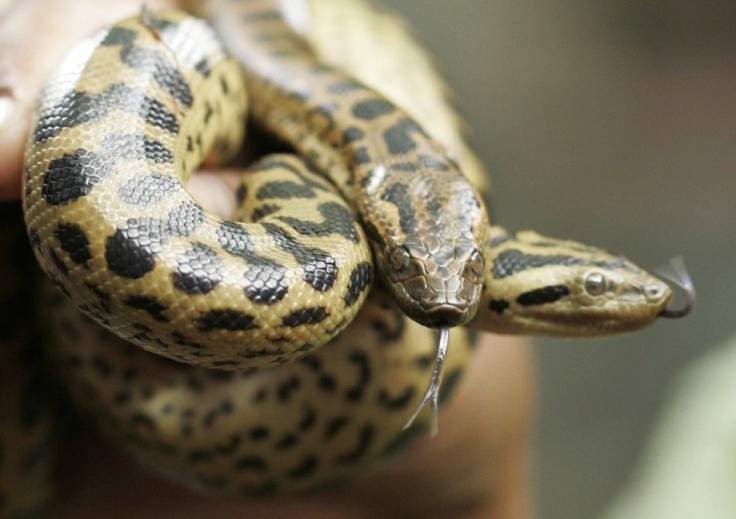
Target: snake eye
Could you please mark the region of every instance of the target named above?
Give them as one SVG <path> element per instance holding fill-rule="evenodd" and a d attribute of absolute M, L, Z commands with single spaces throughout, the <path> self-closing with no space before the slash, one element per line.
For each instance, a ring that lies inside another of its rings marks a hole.
<path fill-rule="evenodd" d="M 480 277 L 483 273 L 485 268 L 485 260 L 482 254 L 478 250 L 474 250 L 470 256 L 468 264 L 473 273 Z"/>
<path fill-rule="evenodd" d="M 606 279 L 604 275 L 598 272 L 594 272 L 587 275 L 585 279 L 585 289 L 587 293 L 594 296 L 598 296 L 603 294 L 606 290 Z"/>
<path fill-rule="evenodd" d="M 389 264 L 392 270 L 398 273 L 404 270 L 409 267 L 411 261 L 411 257 L 407 249 L 403 247 L 397 247 L 390 252 L 389 259 Z"/>

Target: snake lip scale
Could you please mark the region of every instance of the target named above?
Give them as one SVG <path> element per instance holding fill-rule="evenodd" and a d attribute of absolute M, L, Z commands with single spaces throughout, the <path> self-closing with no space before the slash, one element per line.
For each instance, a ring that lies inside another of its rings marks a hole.
<path fill-rule="evenodd" d="M 295 33 L 283 18 L 276 0 L 235 0 L 197 3 L 210 22 L 180 11 L 147 12 L 98 32 L 72 49 L 43 88 L 25 156 L 23 208 L 28 235 L 37 261 L 58 290 L 49 296 L 48 320 L 56 327 L 43 348 L 74 404 L 96 418 L 103 430 L 147 463 L 198 489 L 229 495 L 305 492 L 351 478 L 400 450 L 425 427 L 437 432 L 437 406 L 449 396 L 473 355 L 472 330 L 511 334 L 591 337 L 634 331 L 662 317 L 681 317 L 691 310 L 696 296 L 683 265 L 669 279 L 682 288 L 688 300 L 683 309 L 671 309 L 672 288 L 622 256 L 570 240 L 550 238 L 531 231 L 512 233 L 490 223 L 477 186 L 485 185 L 485 169 L 464 143 L 435 71 L 399 22 L 361 0 L 314 0 L 315 26 L 321 9 L 350 12 L 342 38 L 368 38 L 369 57 L 353 59 L 346 45 L 319 47 L 320 30 L 308 37 Z M 247 118 L 291 150 L 259 158 L 242 177 L 236 214 L 226 220 L 207 212 L 182 186 L 203 160 L 237 157 Z M 418 68 L 417 76 L 369 72 L 386 37 Z M 0 440 L 25 436 L 0 429 Z"/>

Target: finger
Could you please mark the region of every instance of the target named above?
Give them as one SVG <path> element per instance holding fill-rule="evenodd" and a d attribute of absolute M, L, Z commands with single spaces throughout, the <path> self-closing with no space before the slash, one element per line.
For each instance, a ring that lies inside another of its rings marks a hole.
<path fill-rule="evenodd" d="M 216 171 L 204 171 L 198 172 L 191 177 L 186 184 L 186 188 L 199 204 L 207 211 L 224 218 L 230 218 L 236 210 L 236 189 L 240 182 L 242 172 L 235 170 L 229 169 Z"/>
<path fill-rule="evenodd" d="M 0 18 L 0 114 L 0 200 L 10 200 L 20 198 L 22 158 L 35 100 L 46 77 L 68 49 L 77 41 L 96 30 L 121 18 L 133 15 L 140 11 L 142 2 L 138 0 L 118 0 L 114 2 L 101 2 L 94 0 L 69 0 L 62 2 L 55 0 L 16 0 Z M 148 8 L 157 9 L 172 5 L 174 0 L 147 0 Z"/>

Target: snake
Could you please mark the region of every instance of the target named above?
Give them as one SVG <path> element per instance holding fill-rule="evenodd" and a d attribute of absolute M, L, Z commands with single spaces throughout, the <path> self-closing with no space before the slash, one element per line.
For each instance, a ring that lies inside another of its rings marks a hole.
<path fill-rule="evenodd" d="M 56 327 L 46 354 L 75 405 L 96 418 L 102 429 L 149 465 L 190 486 L 226 496 L 303 492 L 348 480 L 406 447 L 427 425 L 436 429 L 436 414 L 423 411 L 423 403 L 447 399 L 472 356 L 474 330 L 524 335 L 597 336 L 638 330 L 660 317 L 681 317 L 691 308 L 693 291 L 684 310 L 671 310 L 671 286 L 617 254 L 569 240 L 550 238 L 529 230 L 513 234 L 489 222 L 483 194 L 485 175 L 479 160 L 465 145 L 436 73 L 412 42 L 405 54 L 415 58 L 430 91 L 417 99 L 406 86 L 412 79 L 377 78 L 364 63 L 306 39 L 275 0 L 230 0 L 195 4 L 196 15 L 176 10 L 141 14 L 104 29 L 75 46 L 48 80 L 41 94 L 25 157 L 23 205 L 27 233 L 36 259 L 52 283 L 45 318 Z M 226 218 L 207 210 L 186 190 L 186 182 L 199 167 L 227 162 L 250 163 L 237 190 L 238 210 Z M 333 3 L 333 10 L 367 14 L 359 27 L 388 27 L 402 43 L 412 41 L 401 22 L 360 0 Z M 240 152 L 247 121 L 278 150 L 252 161 Z M 313 19 L 321 11 L 312 2 Z"/>

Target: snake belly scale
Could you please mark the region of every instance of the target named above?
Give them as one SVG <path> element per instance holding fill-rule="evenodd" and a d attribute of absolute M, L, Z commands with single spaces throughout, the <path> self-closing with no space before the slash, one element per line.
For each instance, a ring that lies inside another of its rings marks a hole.
<path fill-rule="evenodd" d="M 318 61 L 282 20 L 275 1 L 207 2 L 209 16 L 239 61 L 228 58 L 213 30 L 200 19 L 175 11 L 139 16 L 102 31 L 75 48 L 46 85 L 26 156 L 24 209 L 28 232 L 38 261 L 66 298 L 56 296 L 49 316 L 61 329 L 49 354 L 76 402 L 100 418 L 101 425 L 146 461 L 193 486 L 231 494 L 301 491 L 339 481 L 400 448 L 419 428 L 400 431 L 424 392 L 433 367 L 435 328 L 466 324 L 493 332 L 598 335 L 640 328 L 661 314 L 673 295 L 668 287 L 622 258 L 577 243 L 489 228 L 483 203 L 444 146 L 402 109 L 352 77 Z M 238 220 L 224 220 L 205 212 L 181 186 L 202 160 L 226 159 L 238 151 L 248 102 L 255 120 L 290 145 L 304 160 L 285 155 L 267 156 L 243 177 Z M 472 350 L 466 333 L 456 328 L 451 337 L 443 388 L 450 390 Z M 107 339 L 99 326 L 77 319 L 66 299 L 126 341 Z M 185 364 L 147 354 L 129 343 Z"/>

